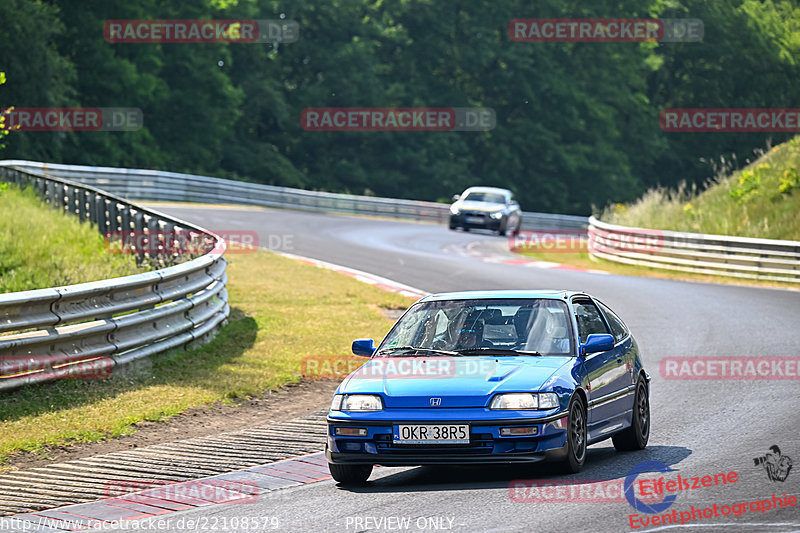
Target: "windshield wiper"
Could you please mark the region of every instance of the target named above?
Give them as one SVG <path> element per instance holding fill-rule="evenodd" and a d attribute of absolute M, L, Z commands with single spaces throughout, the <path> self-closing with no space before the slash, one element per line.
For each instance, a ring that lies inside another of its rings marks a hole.
<path fill-rule="evenodd" d="M 432 354 L 440 355 L 457 356 L 462 354 L 454 351 L 440 350 L 430 348 L 411 346 L 396 346 L 382 349 L 377 352 L 377 354 L 382 354 L 390 352 L 399 351 L 420 351 Z"/>
<path fill-rule="evenodd" d="M 490 347 L 481 347 L 479 348 L 475 348 L 458 350 L 458 353 L 462 354 L 483 353 L 488 353 L 500 355 L 515 355 L 538 356 L 543 356 L 539 351 L 529 351 Z"/>

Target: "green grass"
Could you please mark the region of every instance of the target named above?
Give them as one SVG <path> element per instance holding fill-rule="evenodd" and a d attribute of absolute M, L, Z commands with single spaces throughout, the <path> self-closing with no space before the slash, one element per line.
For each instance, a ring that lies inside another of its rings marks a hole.
<path fill-rule="evenodd" d="M 233 307 L 229 323 L 210 344 L 192 352 L 177 352 L 173 357 L 157 359 L 152 368 L 132 377 L 90 380 L 67 380 L 36 385 L 2 394 L 0 405 L 0 464 L 20 450 L 38 450 L 46 446 L 95 441 L 132 433 L 137 422 L 164 420 L 189 408 L 253 396 L 300 379 L 305 358 L 347 357 L 352 339 L 362 337 L 381 338 L 392 324 L 381 314 L 381 308 L 406 308 L 413 300 L 400 295 L 386 292 L 348 277 L 259 250 L 256 254 L 229 255 L 228 282 L 229 299 Z"/>
<path fill-rule="evenodd" d="M 713 234 L 792 240 L 800 240 L 800 137 L 796 137 L 788 142 L 775 147 L 744 169 L 714 180 L 707 189 L 700 193 L 682 188 L 678 190 L 654 189 L 647 192 L 643 197 L 629 205 L 617 204 L 606 209 L 600 218 L 607 222 L 630 226 Z"/>
<path fill-rule="evenodd" d="M 22 191 L 12 185 L 0 189 L 0 293 L 20 291 L 79 283 L 133 274 L 141 271 L 136 265 L 133 256 L 106 253 L 103 237 L 87 223 L 80 223 L 77 218 L 44 206 L 31 189 Z"/>

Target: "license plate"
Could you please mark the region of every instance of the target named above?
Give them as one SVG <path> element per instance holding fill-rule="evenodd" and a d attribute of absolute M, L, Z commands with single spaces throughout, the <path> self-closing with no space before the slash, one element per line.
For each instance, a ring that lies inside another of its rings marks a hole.
<path fill-rule="evenodd" d="M 482 224 L 485 222 L 484 221 L 483 217 L 475 216 L 467 216 L 465 219 L 467 223 L 476 224 Z"/>
<path fill-rule="evenodd" d="M 393 429 L 393 443 L 398 444 L 469 444 L 469 424 L 426 424 L 424 425 L 395 425 Z"/>

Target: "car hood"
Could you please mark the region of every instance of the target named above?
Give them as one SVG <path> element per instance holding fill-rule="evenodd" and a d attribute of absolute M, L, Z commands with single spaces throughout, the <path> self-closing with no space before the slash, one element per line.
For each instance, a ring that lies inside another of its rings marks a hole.
<path fill-rule="evenodd" d="M 459 203 L 458 208 L 462 210 L 473 211 L 488 212 L 492 212 L 504 209 L 504 204 L 498 204 L 482 202 L 464 201 Z"/>
<path fill-rule="evenodd" d="M 340 385 L 339 392 L 345 394 L 361 393 L 382 394 L 386 408 L 428 408 L 432 397 L 442 398 L 440 407 L 487 407 L 493 396 L 499 392 L 538 391 L 557 370 L 571 361 L 572 357 L 552 356 L 522 356 L 516 357 L 500 356 L 465 356 L 461 357 L 402 357 L 374 358 L 353 373 Z"/>

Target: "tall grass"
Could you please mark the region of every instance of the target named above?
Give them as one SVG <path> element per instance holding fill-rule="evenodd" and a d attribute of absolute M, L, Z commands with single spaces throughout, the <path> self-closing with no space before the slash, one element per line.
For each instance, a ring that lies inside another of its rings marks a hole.
<path fill-rule="evenodd" d="M 131 255 L 110 254 L 106 252 L 103 237 L 87 223 L 81 223 L 77 218 L 43 205 L 31 189 L 23 191 L 13 186 L 4 186 L 0 191 L 0 293 L 27 290 L 78 283 L 132 274 L 140 271 Z"/>
<path fill-rule="evenodd" d="M 708 183 L 702 192 L 682 186 L 675 190 L 661 188 L 651 189 L 635 202 L 626 205 L 618 204 L 607 207 L 601 215 L 601 220 L 622 225 L 703 233 L 792 240 L 800 240 L 800 136 L 773 148 L 743 169 L 728 175 L 719 175 Z"/>

